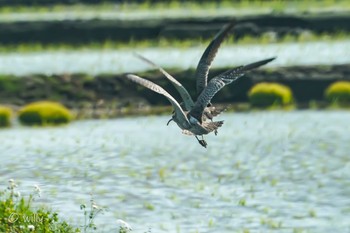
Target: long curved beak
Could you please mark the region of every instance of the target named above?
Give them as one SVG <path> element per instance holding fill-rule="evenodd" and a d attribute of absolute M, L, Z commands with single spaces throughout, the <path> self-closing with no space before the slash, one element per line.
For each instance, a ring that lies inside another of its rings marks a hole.
<path fill-rule="evenodd" d="M 169 124 L 173 119 L 171 118 L 167 123 L 167 127 Z"/>

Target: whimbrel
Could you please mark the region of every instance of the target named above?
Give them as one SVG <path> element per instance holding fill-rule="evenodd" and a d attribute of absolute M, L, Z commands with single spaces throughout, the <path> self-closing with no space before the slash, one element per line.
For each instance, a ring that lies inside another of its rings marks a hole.
<path fill-rule="evenodd" d="M 202 55 L 197 66 L 196 73 L 195 72 L 196 84 L 197 96 L 200 95 L 203 90 L 207 85 L 207 81 L 209 70 L 214 59 L 220 46 L 227 35 L 234 25 L 234 21 L 232 21 L 225 26 L 217 33 L 213 39 L 209 44 Z M 150 65 L 157 69 L 171 82 L 182 98 L 184 110 L 189 111 L 194 106 L 194 102 L 188 92 L 175 78 L 162 68 L 148 59 L 144 57 L 139 54 L 134 54 L 139 58 Z M 207 108 L 205 108 L 204 113 L 204 117 L 211 120 L 216 116 L 226 109 L 224 108 L 218 109 L 213 106 L 209 103 Z M 168 125 L 171 120 L 166 124 Z M 215 129 L 215 135 L 217 132 Z"/>
<path fill-rule="evenodd" d="M 213 78 L 208 83 L 208 75 L 211 64 L 223 40 L 233 26 L 232 22 L 221 29 L 208 46 L 204 52 L 198 64 L 195 76 L 196 78 L 196 87 L 198 96 L 195 103 L 185 87 L 172 76 L 162 68 L 143 56 L 137 55 L 139 58 L 158 69 L 174 86 L 179 93 L 182 99 L 182 103 L 177 102 L 174 97 L 157 84 L 133 74 L 125 75 L 128 79 L 145 87 L 166 97 L 170 102 L 174 109 L 172 117 L 167 124 L 173 120 L 181 128 L 183 133 L 189 135 L 193 135 L 202 146 L 206 148 L 207 144 L 202 135 L 204 135 L 214 131 L 217 135 L 217 129 L 222 126 L 223 121 L 213 121 L 213 117 L 221 113 L 222 110 L 218 109 L 211 105 L 211 100 L 217 92 L 221 90 L 225 86 L 231 83 L 244 75 L 248 71 L 267 64 L 276 58 L 272 58 L 266 59 L 243 66 L 236 67 L 225 72 Z M 198 135 L 203 138 L 199 140 Z"/>
<path fill-rule="evenodd" d="M 207 134 L 216 130 L 223 125 L 223 121 L 207 121 L 203 113 L 216 93 L 226 86 L 245 74 L 245 72 L 263 65 L 275 59 L 276 58 L 271 58 L 263 60 L 244 66 L 240 66 L 227 71 L 211 79 L 207 85 L 203 90 L 194 104 L 192 108 L 184 110 L 173 96 L 172 96 L 160 86 L 148 80 L 142 78 L 133 74 L 127 74 L 126 76 L 128 79 L 145 87 L 166 97 L 172 105 L 174 109 L 172 120 L 182 129 L 184 134 L 190 135 L 194 135 L 198 141 L 203 147 L 207 146 L 207 142 L 203 139 L 203 135 Z M 196 136 L 202 136 L 201 140 Z"/>

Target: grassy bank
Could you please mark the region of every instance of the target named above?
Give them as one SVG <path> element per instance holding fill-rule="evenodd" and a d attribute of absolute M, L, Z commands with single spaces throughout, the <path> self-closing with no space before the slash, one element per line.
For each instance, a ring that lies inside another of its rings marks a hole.
<path fill-rule="evenodd" d="M 151 40 L 131 40 L 126 42 L 107 40 L 103 42 L 85 43 L 78 44 L 58 43 L 45 44 L 39 43 L 27 43 L 4 45 L 0 45 L 0 53 L 22 53 L 56 51 L 69 51 L 98 50 L 112 50 L 133 48 L 136 49 L 142 49 L 154 47 L 161 48 L 172 48 L 176 47 L 182 49 L 201 46 L 204 44 L 209 44 L 212 39 L 186 39 L 182 40 L 170 38 L 161 38 Z M 350 40 L 350 32 L 342 32 L 340 31 L 332 34 L 327 33 L 317 34 L 311 32 L 307 32 L 296 35 L 290 34 L 279 36 L 274 33 L 265 33 L 264 35 L 256 37 L 249 35 L 239 38 L 231 35 L 225 40 L 223 44 L 248 45 L 253 45 L 257 44 L 262 45 L 277 43 L 281 44 L 285 43 L 302 42 L 300 43 L 309 42 L 327 41 L 332 42 L 337 41 Z"/>
<path fill-rule="evenodd" d="M 121 74 L 115 74 L 92 76 L 84 74 L 65 74 L 61 75 L 33 75 L 21 77 L 9 76 L 0 76 L 0 103 L 15 106 L 22 106 L 33 101 L 44 100 L 57 101 L 74 110 L 78 118 L 106 118 L 122 116 L 170 113 L 169 102 L 155 93 L 141 86 L 133 85 Z M 349 80 L 348 71 L 350 65 L 297 67 L 255 70 L 247 74 L 234 85 L 229 85 L 215 96 L 213 103 L 231 103 L 235 111 L 245 111 L 249 109 L 247 92 L 256 84 L 262 82 L 276 82 L 286 85 L 292 90 L 297 108 L 324 108 L 329 107 L 325 98 L 325 91 L 331 84 L 339 80 Z M 194 77 L 194 69 L 184 71 L 169 69 L 170 73 L 187 88 L 191 95 L 195 97 L 195 81 L 188 77 Z M 163 87 L 176 97 L 180 98 L 170 82 L 157 71 L 150 71 L 137 74 L 145 78 L 149 79 Z M 225 69 L 211 69 L 211 77 L 223 72 Z"/>
<path fill-rule="evenodd" d="M 97 13 L 113 11 L 120 11 L 126 13 L 136 14 L 140 12 L 151 11 L 159 11 L 170 12 L 176 10 L 186 10 L 202 12 L 226 10 L 233 10 L 234 13 L 245 14 L 252 12 L 264 12 L 268 11 L 273 12 L 314 12 L 337 11 L 345 11 L 350 10 L 350 5 L 349 1 L 343 0 L 332 0 L 288 1 L 282 1 L 278 0 L 268 1 L 257 0 L 249 1 L 239 1 L 223 0 L 212 2 L 205 2 L 185 1 L 181 2 L 172 0 L 174 1 L 165 1 L 153 3 L 150 1 L 145 1 L 139 4 L 133 3 L 123 3 L 119 4 L 105 3 L 90 5 L 79 4 L 67 5 L 58 4 L 50 6 L 42 6 L 38 5 L 30 6 L 4 6 L 0 8 L 0 14 L 25 13 L 42 13 L 73 12 L 80 13 L 92 11 Z"/>

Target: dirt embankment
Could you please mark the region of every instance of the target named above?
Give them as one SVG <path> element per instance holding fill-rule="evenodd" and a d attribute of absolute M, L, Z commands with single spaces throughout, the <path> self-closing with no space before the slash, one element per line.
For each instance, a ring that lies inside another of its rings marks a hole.
<path fill-rule="evenodd" d="M 107 40 L 118 41 L 142 40 L 149 39 L 149 40 L 162 38 L 175 39 L 204 38 L 209 39 L 226 23 L 232 20 L 234 16 L 231 17 L 199 18 L 164 19 L 160 20 L 151 19 L 147 20 L 134 20 L 128 21 L 115 19 L 107 20 L 92 19 L 88 20 L 39 21 L 35 22 L 18 21 L 14 22 L 0 22 L 0 43 L 4 45 L 12 44 L 27 43 L 56 44 L 54 43 L 80 44 L 102 42 Z M 350 14 L 325 14 L 311 15 L 306 13 L 298 15 L 283 15 L 275 14 L 238 17 L 236 26 L 233 30 L 234 36 L 238 39 L 247 35 L 254 36 L 260 36 L 266 33 L 273 33 L 277 38 L 286 35 L 298 35 L 305 32 L 311 32 L 316 34 L 340 32 L 350 32 Z"/>
<path fill-rule="evenodd" d="M 47 99 L 61 102 L 70 107 L 75 108 L 106 106 L 115 108 L 144 106 L 149 104 L 158 106 L 169 105 L 166 99 L 157 94 L 131 82 L 127 81 L 123 75 L 102 75 L 94 77 L 88 76 L 84 74 L 69 74 L 63 75 L 48 76 L 42 75 L 34 75 L 23 77 L 0 76 L 0 103 L 19 106 L 33 101 Z M 249 73 L 232 85 L 227 86 L 215 96 L 213 102 L 218 103 L 230 102 L 231 103 L 247 101 L 247 92 L 255 83 L 263 81 L 270 81 L 282 83 L 289 86 L 293 91 L 295 98 L 298 103 L 306 103 L 312 100 L 323 100 L 324 91 L 328 85 L 337 80 L 350 80 L 350 65 L 339 65 L 335 66 L 297 67 L 282 68 L 267 70 L 262 69 L 253 71 Z M 195 80 L 188 77 L 194 77 L 194 70 L 181 71 L 171 70 L 169 72 L 181 82 L 189 91 L 195 97 Z M 169 81 L 156 71 L 149 71 L 140 75 L 157 83 L 163 87 L 178 98 L 178 95 Z M 224 69 L 213 69 L 210 74 L 211 77 L 226 70 Z"/>

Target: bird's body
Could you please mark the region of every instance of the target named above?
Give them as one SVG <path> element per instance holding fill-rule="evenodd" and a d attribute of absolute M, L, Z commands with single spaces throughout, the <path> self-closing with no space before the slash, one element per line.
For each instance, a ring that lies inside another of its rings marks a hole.
<path fill-rule="evenodd" d="M 204 135 L 214 132 L 216 136 L 218 128 L 223 125 L 223 121 L 213 121 L 213 118 L 221 113 L 224 109 L 216 108 L 211 104 L 211 100 L 217 92 L 227 85 L 241 77 L 248 71 L 263 65 L 275 59 L 275 58 L 266 59 L 243 66 L 240 66 L 229 70 L 213 78 L 208 82 L 207 80 L 210 66 L 217 52 L 220 45 L 230 30 L 234 26 L 231 22 L 220 31 L 211 42 L 203 54 L 198 64 L 195 76 L 196 78 L 197 100 L 194 101 L 186 89 L 173 77 L 163 69 L 151 61 L 140 55 L 136 55 L 142 60 L 156 68 L 171 82 L 179 93 L 182 99 L 182 104 L 178 103 L 173 96 L 172 96 L 160 86 L 150 81 L 132 74 L 125 75 L 128 79 L 164 96 L 170 101 L 174 109 L 172 117 L 167 124 L 172 120 L 177 124 L 184 134 L 195 136 L 198 141 L 204 148 L 208 145 L 203 138 Z M 202 136 L 202 139 L 201 140 L 196 136 Z"/>
<path fill-rule="evenodd" d="M 201 136 L 209 133 L 216 130 L 223 125 L 223 121 L 213 122 L 208 122 L 200 120 L 200 121 L 196 118 L 191 115 L 190 112 L 183 110 L 178 102 L 166 91 L 158 85 L 148 80 L 142 78 L 138 76 L 129 73 L 126 77 L 130 80 L 152 90 L 166 97 L 170 102 L 174 108 L 174 110 L 171 121 L 173 120 L 185 134 L 191 134 L 195 136 L 201 145 L 206 146 L 206 142 L 197 138 L 197 135 Z"/>

